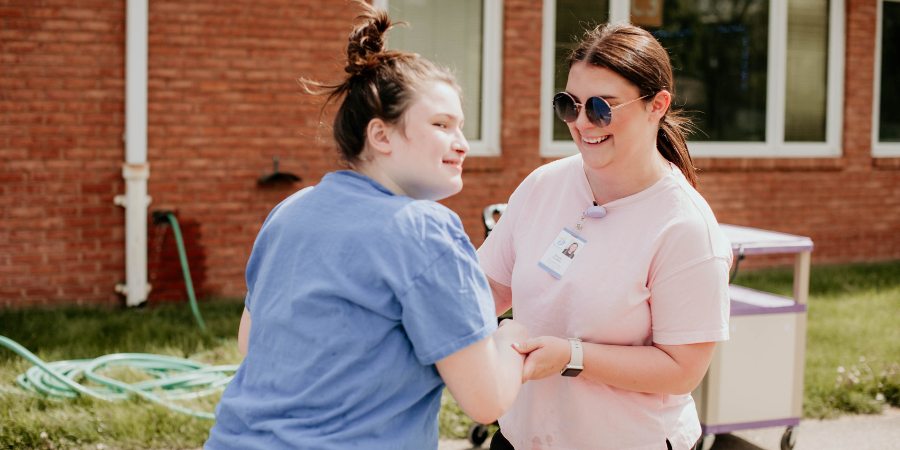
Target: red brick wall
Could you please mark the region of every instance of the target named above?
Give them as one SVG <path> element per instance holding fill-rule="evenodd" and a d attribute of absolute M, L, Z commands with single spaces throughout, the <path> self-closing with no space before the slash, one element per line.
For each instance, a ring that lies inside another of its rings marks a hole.
<path fill-rule="evenodd" d="M 318 100 L 301 95 L 296 78 L 305 76 L 330 81 L 342 73 L 341 55 L 344 50 L 353 12 L 344 2 L 271 0 L 248 2 L 209 0 L 188 2 L 174 1 L 150 1 L 149 35 L 149 130 L 148 155 L 151 171 L 148 189 L 154 200 L 150 210 L 173 209 L 180 222 L 194 223 L 191 269 L 194 278 L 203 278 L 196 295 L 239 297 L 245 295 L 244 268 L 258 229 L 273 206 L 302 186 L 316 183 L 327 172 L 335 169 L 337 158 L 330 150 L 330 130 L 317 128 Z M 152 298 L 185 298 L 172 234 L 166 227 L 154 228 L 151 233 L 168 233 L 161 250 L 151 237 L 149 278 L 154 287 Z M 304 178 L 295 185 L 259 186 L 256 179 L 273 171 L 273 156 L 280 158 L 279 170 Z"/>
<path fill-rule="evenodd" d="M 63 1 L 51 2 L 21 0 L 4 2 L 0 9 L 0 62 L 0 184 L 0 305 L 29 305 L 39 303 L 113 301 L 110 287 L 124 278 L 123 212 L 112 204 L 112 197 L 124 189 L 118 162 L 123 159 L 124 1 Z"/>
<path fill-rule="evenodd" d="M 337 166 L 328 139 L 317 139 L 317 105 L 299 94 L 297 76 L 327 79 L 337 76 L 352 13 L 343 2 L 269 0 L 249 2 L 200 1 L 151 1 L 149 24 L 149 116 L 150 210 L 173 209 L 182 225 L 198 296 L 242 296 L 245 291 L 243 269 L 257 230 L 270 209 L 297 188 L 315 181 Z M 120 169 L 124 158 L 124 1 L 9 0 L 0 5 L 0 183 L 0 306 L 22 306 L 63 302 L 121 304 L 112 287 L 124 279 L 124 212 L 113 204 L 113 196 L 125 193 Z M 150 300 L 185 297 L 171 230 L 149 225 L 149 281 L 155 286 Z M 257 178 L 270 172 L 274 155 L 280 156 L 280 169 L 305 178 L 294 186 L 257 186 Z"/>
<path fill-rule="evenodd" d="M 317 127 L 317 100 L 300 95 L 296 77 L 306 76 L 330 81 L 341 75 L 341 58 L 353 12 L 345 3 L 325 0 L 195 1 L 150 1 L 149 116 L 150 210 L 175 210 L 185 235 L 195 287 L 200 297 L 241 297 L 245 292 L 243 272 L 255 235 L 267 213 L 278 201 L 337 167 L 328 129 Z M 124 0 L 5 0 L 0 6 L 0 306 L 21 306 L 64 302 L 122 304 L 112 287 L 124 279 L 124 214 L 111 200 L 125 191 L 120 169 L 124 156 Z M 811 236 L 816 244 L 813 263 L 900 259 L 900 158 L 874 160 L 870 155 L 875 0 L 847 0 L 844 153 L 840 159 L 704 159 L 696 161 L 701 170 L 701 189 L 721 221 Z M 544 160 L 539 155 L 540 67 L 541 0 L 505 0 L 501 157 L 468 159 L 463 193 L 443 202 L 459 213 L 476 247 L 482 240 L 481 208 L 492 203 L 505 202 L 518 183 Z M 150 302 L 184 298 L 183 284 L 170 228 L 149 224 Z M 275 154 L 281 157 L 281 170 L 303 176 L 303 182 L 285 186 L 258 186 L 256 179 L 270 171 Z M 789 262 L 777 258 L 755 263 L 756 267 Z"/>

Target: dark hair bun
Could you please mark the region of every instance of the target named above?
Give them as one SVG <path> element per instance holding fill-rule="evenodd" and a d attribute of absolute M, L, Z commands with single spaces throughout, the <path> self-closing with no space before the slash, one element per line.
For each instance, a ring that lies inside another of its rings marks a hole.
<path fill-rule="evenodd" d="M 403 115 L 415 99 L 417 89 L 428 82 L 443 82 L 459 91 L 458 83 L 452 73 L 413 53 L 386 49 L 386 38 L 391 26 L 405 22 L 391 23 L 387 13 L 360 0 L 352 1 L 361 11 L 354 21 L 348 40 L 346 64 L 344 70 L 349 75 L 339 82 L 330 83 L 301 78 L 300 83 L 307 93 L 327 96 L 320 109 L 319 115 L 320 121 L 327 105 L 343 97 L 334 120 L 333 133 L 343 159 L 351 165 L 359 163 L 367 142 L 366 128 L 372 119 L 380 119 L 391 125 L 399 124 Z"/>
<path fill-rule="evenodd" d="M 386 11 L 374 7 L 364 2 L 357 2 L 362 10 L 355 20 L 354 27 L 349 36 L 347 51 L 347 63 L 344 70 L 351 75 L 361 75 L 374 70 L 380 63 L 394 52 L 387 52 L 385 48 L 387 33 L 393 26 Z"/>

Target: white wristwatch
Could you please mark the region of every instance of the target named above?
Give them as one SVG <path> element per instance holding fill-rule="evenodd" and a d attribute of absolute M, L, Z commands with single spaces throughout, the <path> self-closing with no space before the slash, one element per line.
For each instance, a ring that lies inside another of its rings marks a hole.
<path fill-rule="evenodd" d="M 583 371 L 583 355 L 582 340 L 574 338 L 568 338 L 571 348 L 571 355 L 570 362 L 565 366 L 561 372 L 561 376 L 576 377 Z"/>

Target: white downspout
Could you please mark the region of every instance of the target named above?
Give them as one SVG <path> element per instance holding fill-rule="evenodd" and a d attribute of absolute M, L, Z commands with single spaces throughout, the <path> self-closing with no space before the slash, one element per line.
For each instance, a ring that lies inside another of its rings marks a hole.
<path fill-rule="evenodd" d="M 126 295 L 126 306 L 137 306 L 145 302 L 151 289 L 147 281 L 147 208 L 152 200 L 147 195 L 147 180 L 149 176 L 149 165 L 147 161 L 148 23 L 148 0 L 127 0 L 126 31 L 126 59 L 125 140 L 126 156 L 122 172 L 126 185 L 126 192 L 124 196 L 116 196 L 114 203 L 126 209 L 125 235 L 126 241 L 126 283 L 116 285 L 115 291 Z"/>

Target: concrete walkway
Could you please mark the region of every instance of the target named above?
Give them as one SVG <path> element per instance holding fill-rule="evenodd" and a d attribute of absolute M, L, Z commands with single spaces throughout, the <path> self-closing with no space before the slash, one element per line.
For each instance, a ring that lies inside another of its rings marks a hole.
<path fill-rule="evenodd" d="M 853 415 L 827 420 L 803 420 L 798 430 L 796 445 L 794 450 L 900 450 L 900 409 L 892 408 L 879 415 Z M 711 450 L 780 450 L 780 442 L 785 427 L 775 427 L 741 431 L 717 436 Z M 465 440 L 440 440 L 438 450 L 469 450 L 473 447 Z M 489 448 L 489 441 L 482 445 L 483 450 Z"/>

